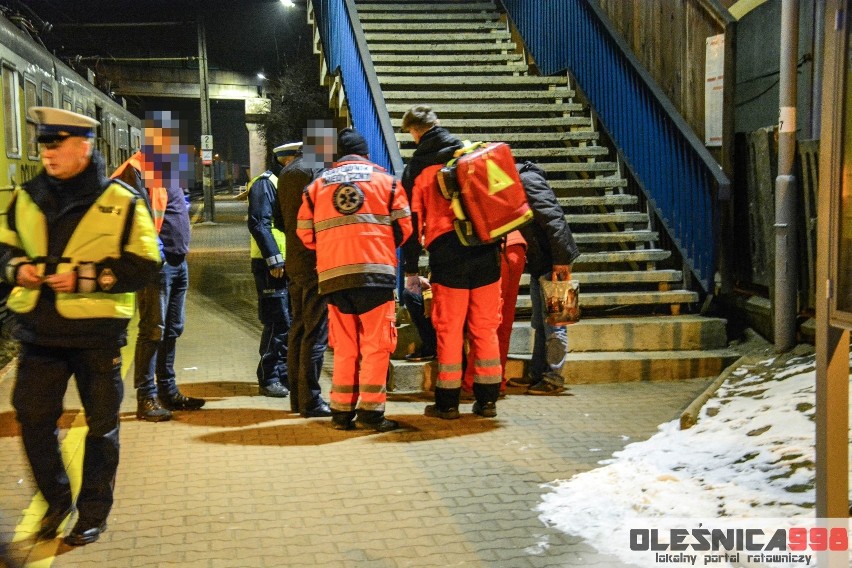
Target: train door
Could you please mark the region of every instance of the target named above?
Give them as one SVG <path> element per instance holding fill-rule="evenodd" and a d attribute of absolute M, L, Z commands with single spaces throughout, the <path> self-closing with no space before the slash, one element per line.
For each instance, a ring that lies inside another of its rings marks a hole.
<path fill-rule="evenodd" d="M 2 139 L 3 147 L 0 153 L 0 208 L 4 209 L 10 198 L 15 184 L 19 182 L 16 164 L 21 157 L 20 134 L 20 120 L 18 100 L 18 75 L 16 69 L 6 62 L 1 62 L 0 67 L 0 98 L 2 98 L 3 128 L 4 132 Z"/>
<path fill-rule="evenodd" d="M 107 156 L 107 149 L 106 134 L 107 130 L 104 124 L 104 114 L 102 106 L 96 105 L 95 108 L 95 118 L 99 123 L 96 134 L 96 146 L 99 152 L 105 157 Z"/>

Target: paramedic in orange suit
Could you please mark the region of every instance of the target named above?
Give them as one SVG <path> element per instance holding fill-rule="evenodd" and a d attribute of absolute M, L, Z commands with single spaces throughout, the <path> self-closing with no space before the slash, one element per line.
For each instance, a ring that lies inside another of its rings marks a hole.
<path fill-rule="evenodd" d="M 500 385 L 500 396 L 504 394 L 506 386 L 506 380 L 505 371 L 516 309 L 517 297 L 519 293 L 520 281 L 525 265 L 527 244 L 520 230 L 515 230 L 507 235 L 505 244 L 501 251 L 501 271 L 500 280 L 502 296 L 501 303 L 501 322 L 497 331 L 501 365 L 503 372 Z M 468 397 L 473 396 L 473 361 L 469 359 L 465 371 L 462 388 L 463 394 Z"/>
<path fill-rule="evenodd" d="M 396 285 L 397 263 L 396 248 L 411 235 L 410 208 L 404 191 L 384 169 L 368 160 L 369 149 L 364 138 L 351 127 L 339 132 L 338 141 L 339 160 L 306 188 L 297 223 L 297 234 L 307 248 L 316 250 L 319 292 L 329 299 L 329 331 L 334 350 L 334 365 L 330 401 L 333 428 L 348 430 L 354 427 L 353 419 L 366 428 L 382 432 L 397 429 L 398 423 L 384 417 L 386 398 L 386 380 L 390 356 L 396 346 L 394 289 Z"/>
<path fill-rule="evenodd" d="M 432 319 L 437 337 L 438 371 L 435 393 L 435 403 L 425 408 L 425 415 L 444 419 L 459 419 L 459 401 L 462 384 L 463 345 L 466 327 L 472 352 L 474 405 L 471 411 L 483 417 L 494 417 L 502 374 L 497 334 L 501 314 L 496 307 L 500 305 L 500 254 L 499 243 L 474 246 L 463 246 L 453 227 L 454 214 L 438 186 L 437 173 L 463 143 L 439 125 L 437 116 L 428 105 L 416 105 L 404 113 L 401 130 L 410 133 L 417 147 L 403 173 L 403 185 L 410 196 L 415 235 L 404 246 L 406 281 L 406 288 L 413 292 L 419 292 L 419 277 L 416 272 L 422 234 L 428 251 L 433 296 Z"/>

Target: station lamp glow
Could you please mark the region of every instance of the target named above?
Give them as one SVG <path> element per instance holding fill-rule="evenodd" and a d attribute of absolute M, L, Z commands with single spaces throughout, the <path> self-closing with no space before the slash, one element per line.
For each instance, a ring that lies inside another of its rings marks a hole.
<path fill-rule="evenodd" d="M 295 4 L 293 0 L 280 0 L 283 6 L 286 7 L 295 7 Z"/>

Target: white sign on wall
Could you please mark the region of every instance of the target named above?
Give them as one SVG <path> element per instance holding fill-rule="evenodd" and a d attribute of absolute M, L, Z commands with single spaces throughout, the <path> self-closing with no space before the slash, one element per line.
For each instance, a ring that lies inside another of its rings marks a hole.
<path fill-rule="evenodd" d="M 709 147 L 720 147 L 722 143 L 724 76 L 724 33 L 706 38 L 705 85 L 705 145 Z"/>

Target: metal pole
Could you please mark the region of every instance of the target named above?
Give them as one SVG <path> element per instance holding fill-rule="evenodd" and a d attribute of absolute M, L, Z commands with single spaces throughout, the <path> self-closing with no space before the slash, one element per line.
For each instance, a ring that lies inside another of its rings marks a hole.
<path fill-rule="evenodd" d="M 778 175 L 776 179 L 775 212 L 775 272 L 774 329 L 775 349 L 779 352 L 787 351 L 796 344 L 796 317 L 798 313 L 797 291 L 798 277 L 796 235 L 796 180 L 793 174 L 796 144 L 797 65 L 799 18 L 798 0 L 782 0 L 780 52 L 779 123 Z"/>
<path fill-rule="evenodd" d="M 201 132 L 202 136 L 211 133 L 211 118 L 210 113 L 208 68 L 206 34 L 203 14 L 199 14 L 198 19 L 199 80 L 200 90 Z M 203 194 L 204 199 L 203 218 L 204 222 L 214 222 L 214 189 L 212 179 L 211 165 L 202 164 Z"/>

